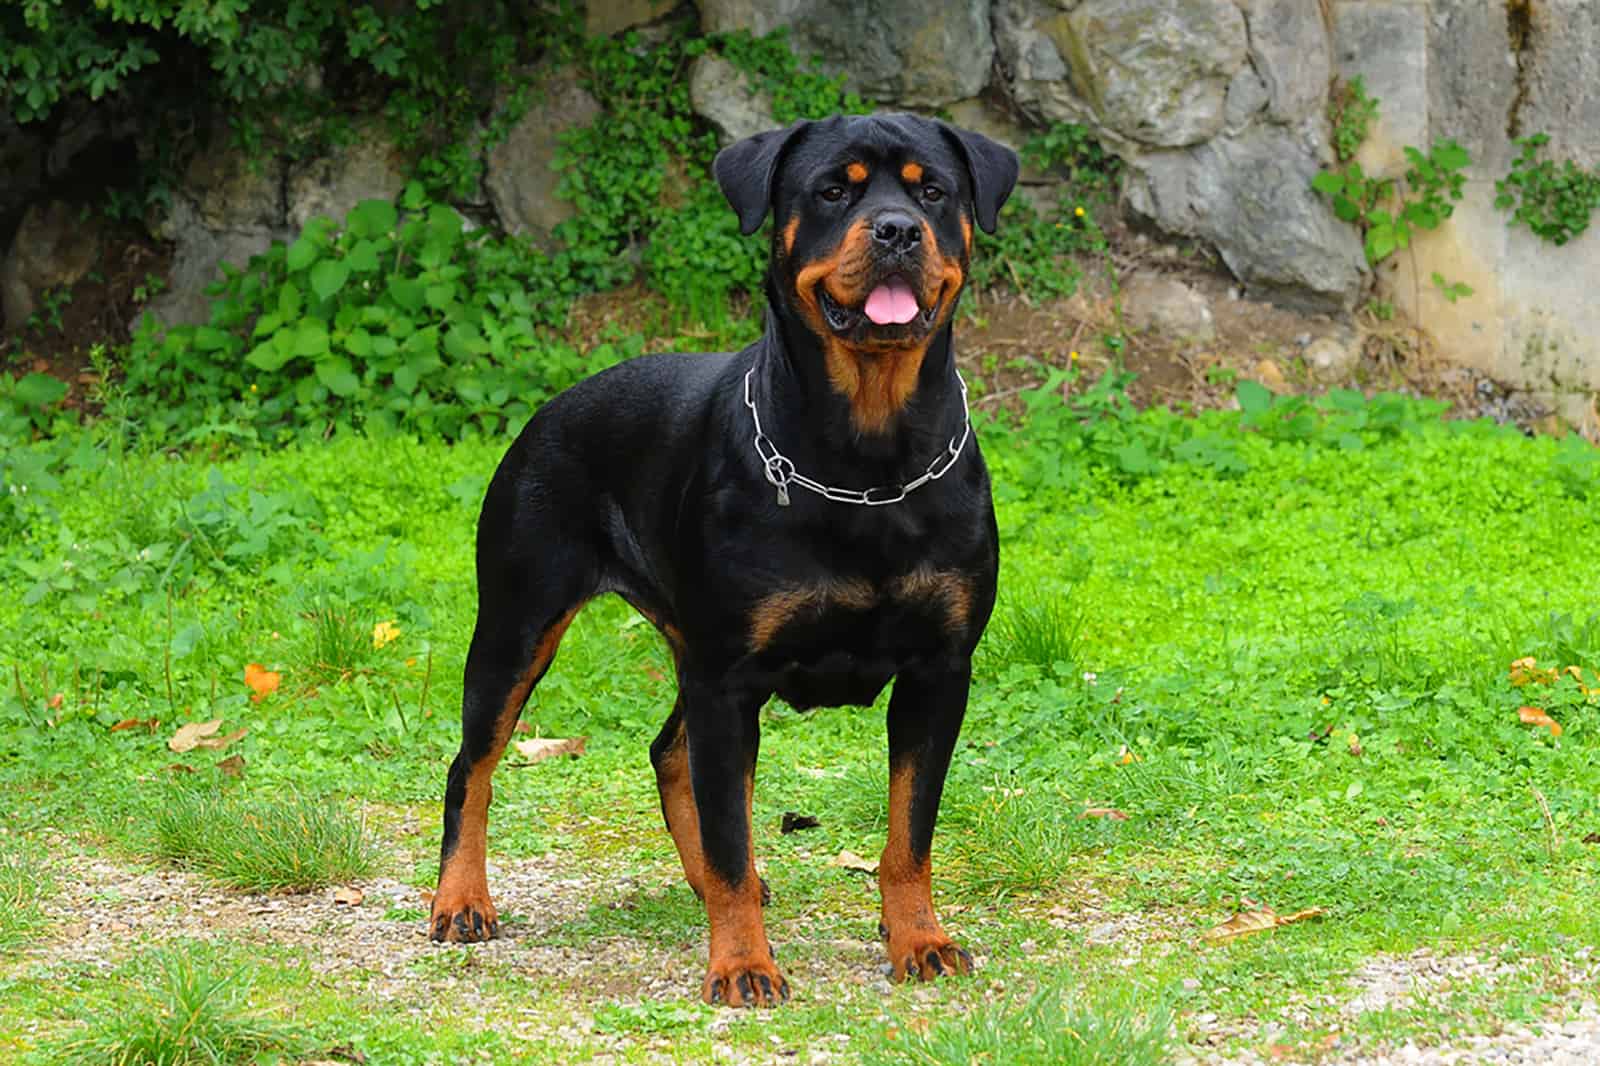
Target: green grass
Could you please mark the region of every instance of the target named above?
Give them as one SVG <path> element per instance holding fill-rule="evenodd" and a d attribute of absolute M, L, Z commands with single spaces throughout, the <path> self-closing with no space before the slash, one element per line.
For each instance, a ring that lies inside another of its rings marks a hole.
<path fill-rule="evenodd" d="M 703 912 L 681 880 L 655 795 L 645 749 L 673 702 L 670 655 L 620 601 L 599 600 L 578 617 L 524 718 L 545 736 L 591 736 L 585 756 L 499 772 L 491 824 L 491 862 L 584 882 L 567 909 L 506 914 L 507 927 L 527 933 L 509 956 L 443 951 L 394 968 L 426 988 L 453 989 L 414 1017 L 349 1023 L 351 1001 L 382 1015 L 382 958 L 296 998 L 296 1021 L 329 1047 L 348 1041 L 385 1061 L 451 1061 L 485 1041 L 495 1054 L 643 1061 L 666 1045 L 680 1062 L 707 1061 L 719 1044 L 760 1058 L 785 1048 L 828 1047 L 843 1061 L 955 1061 L 1001 1042 L 1038 1056 L 1092 1055 L 1121 1039 L 1135 1062 L 1163 1061 L 1165 1041 L 1211 1055 L 1207 1031 L 1227 1027 L 1217 1055 L 1340 1038 L 1340 1049 L 1493 1030 L 1496 1018 L 1557 1014 L 1584 994 L 1556 981 L 1600 942 L 1590 903 L 1599 889 L 1600 727 L 1600 610 L 1594 599 L 1600 466 L 1577 445 L 1437 420 L 1388 400 L 1331 413 L 1284 406 L 1191 418 L 1101 410 L 1012 431 L 983 426 L 1002 536 L 1002 581 L 936 835 L 934 885 L 948 928 L 984 962 L 978 979 L 925 990 L 878 990 L 873 881 L 828 862 L 844 848 L 871 857 L 883 847 L 887 775 L 881 711 L 764 712 L 755 844 L 775 897 L 767 918 L 797 998 L 788 1010 L 733 1021 L 688 999 L 704 950 Z M 271 451 L 169 456 L 118 447 L 100 429 L 7 451 L 5 476 L 28 493 L 0 493 L 0 566 L 19 595 L 0 599 L 0 786 L 10 796 L 13 840 L 48 829 L 116 862 L 154 847 L 221 880 L 258 889 L 360 878 L 366 839 L 419 890 L 432 881 L 444 771 L 458 742 L 460 671 L 473 620 L 472 521 L 504 440 L 441 443 L 348 434 Z M 1350 976 L 1372 957 L 1418 950 L 1496 955 L 1513 945 L 1537 977 L 1466 982 L 1377 1014 L 1305 1023 L 1306 1004 L 1350 1001 Z M 45 952 L 0 970 L 0 1052 L 29 1047 L 30 1024 L 79 973 Z M 1284 912 L 1321 906 L 1326 917 L 1220 947 L 1201 938 L 1248 899 Z M 22 860 L 0 867 L 4 938 L 55 890 Z M 223 753 L 166 749 L 178 723 L 214 717 L 249 733 Z M 575 977 L 551 962 L 595 950 L 632 962 Z M 242 680 L 248 662 L 283 674 L 278 690 L 256 702 Z M 385 905 L 398 940 L 420 929 L 420 906 Z M 1519 723 L 1521 705 L 1539 705 L 1564 727 L 1561 737 Z M 1511 662 L 1582 671 L 1517 686 Z M 459 994 L 484 1005 L 492 1035 L 452 1009 Z M 784 810 L 816 815 L 819 828 L 780 836 Z M 1034 989 L 1096 989 L 1094 998 L 1028 1000 Z M 215 766 L 221 754 L 244 756 L 244 776 L 226 782 Z M 300 825 L 341 818 L 334 847 Z M 683 999 L 640 975 L 682 973 Z M 378 622 L 399 634 L 374 648 Z M 364 837 L 350 810 L 372 812 Z"/>
<path fill-rule="evenodd" d="M 39 904 L 54 891 L 54 879 L 49 872 L 40 849 L 32 843 L 0 841 L 0 950 L 17 947 L 33 937 L 45 925 Z"/>
<path fill-rule="evenodd" d="M 248 891 L 307 890 L 359 878 L 375 871 L 378 848 L 360 817 L 338 802 L 292 794 L 286 797 L 233 795 L 225 792 L 183 790 L 162 797 L 150 816 L 159 857 L 200 871 L 229 886 Z"/>
<path fill-rule="evenodd" d="M 863 1061 L 872 1066 L 910 1063 L 928 1066 L 965 1066 L 972 1063 L 1019 1066 L 1048 1063 L 1058 1066 L 1157 1066 L 1169 1060 L 1171 1014 L 1164 1005 L 1138 1007 L 1129 995 L 1122 1001 L 1068 1002 L 1059 988 L 1046 987 L 1019 1004 L 1004 1001 L 980 1007 L 963 1017 L 926 1026 L 920 1031 L 896 1027 L 886 1032 L 886 1040 L 867 1054 Z"/>
<path fill-rule="evenodd" d="M 300 1037 L 289 1026 L 266 1015 L 252 1001 L 252 976 L 246 968 L 223 969 L 206 953 L 185 946 L 165 950 L 130 967 L 128 984 L 110 986 L 109 995 L 87 997 L 79 1003 L 83 1030 L 50 1049 L 51 1061 L 89 1066 L 206 1066 L 263 1061 L 263 1055 L 292 1049 Z"/>

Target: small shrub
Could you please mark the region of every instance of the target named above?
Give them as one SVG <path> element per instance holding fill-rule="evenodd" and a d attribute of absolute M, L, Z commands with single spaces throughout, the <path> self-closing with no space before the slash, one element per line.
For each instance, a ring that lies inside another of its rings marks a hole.
<path fill-rule="evenodd" d="M 152 813 L 159 857 L 195 869 L 229 886 L 248 891 L 307 890 L 363 876 L 375 869 L 377 850 L 360 818 L 338 803 L 293 794 L 285 798 L 249 798 L 218 791 L 175 791 Z"/>
<path fill-rule="evenodd" d="M 133 980 L 88 1006 L 86 1032 L 58 1046 L 54 1061 L 91 1066 L 212 1066 L 259 1061 L 262 1055 L 291 1052 L 302 1040 L 293 1029 L 255 1009 L 251 997 L 252 978 L 244 967 L 220 972 L 190 949 L 180 947 L 161 951 Z"/>

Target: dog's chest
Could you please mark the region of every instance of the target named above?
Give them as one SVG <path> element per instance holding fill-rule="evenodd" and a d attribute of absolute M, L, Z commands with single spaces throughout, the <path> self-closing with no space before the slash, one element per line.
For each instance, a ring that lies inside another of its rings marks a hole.
<path fill-rule="evenodd" d="M 880 583 L 846 577 L 787 587 L 760 599 L 750 615 L 749 647 L 781 672 L 777 691 L 788 702 L 799 707 L 870 703 L 885 682 L 907 662 L 934 654 L 962 640 L 970 620 L 973 592 L 972 579 L 958 573 L 923 568 Z"/>

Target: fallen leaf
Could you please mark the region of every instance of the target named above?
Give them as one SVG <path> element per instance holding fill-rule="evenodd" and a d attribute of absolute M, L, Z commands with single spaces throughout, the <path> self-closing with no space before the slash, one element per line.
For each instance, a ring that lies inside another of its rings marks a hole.
<path fill-rule="evenodd" d="M 152 717 L 143 719 L 135 718 L 126 718 L 115 723 L 108 728 L 113 732 L 136 728 L 154 729 L 158 724 L 158 720 Z"/>
<path fill-rule="evenodd" d="M 332 894 L 332 902 L 339 905 L 354 906 L 360 905 L 365 897 L 362 890 L 353 886 L 346 886 L 336 889 Z"/>
<path fill-rule="evenodd" d="M 879 864 L 877 860 L 868 860 L 848 850 L 843 850 L 828 863 L 831 865 L 869 874 L 873 874 L 877 872 Z"/>
<path fill-rule="evenodd" d="M 252 691 L 251 698 L 253 702 L 260 702 L 278 689 L 281 681 L 281 673 L 267 670 L 259 663 L 248 663 L 245 668 L 245 683 Z"/>
<path fill-rule="evenodd" d="M 1119 761 L 1119 765 L 1128 765 L 1138 761 L 1142 761 L 1142 757 L 1135 755 L 1126 745 L 1122 745 Z"/>
<path fill-rule="evenodd" d="M 1518 687 L 1526 686 L 1531 683 L 1546 684 L 1554 682 L 1559 674 L 1555 669 L 1539 668 L 1534 657 L 1530 656 L 1515 660 L 1510 664 L 1509 677 L 1511 684 Z"/>
<path fill-rule="evenodd" d="M 222 750 L 247 735 L 248 730 L 243 727 L 233 732 L 222 736 L 207 736 L 196 741 L 195 747 L 212 750 Z"/>
<path fill-rule="evenodd" d="M 221 726 L 222 719 L 216 719 L 204 722 L 193 722 L 182 725 L 168 741 L 168 748 L 175 753 L 185 753 L 197 747 L 202 739 L 218 732 Z"/>
<path fill-rule="evenodd" d="M 1281 926 L 1323 916 L 1325 912 L 1321 907 L 1308 908 L 1286 916 L 1277 915 L 1271 908 L 1263 907 L 1256 908 L 1248 899 L 1241 901 L 1254 909 L 1237 913 L 1227 921 L 1206 932 L 1203 939 L 1215 943 L 1224 942 L 1240 937 L 1277 928 Z"/>
<path fill-rule="evenodd" d="M 515 748 L 530 764 L 561 755 L 571 755 L 575 757 L 584 753 L 588 736 L 572 738 L 533 738 L 515 742 Z"/>
<path fill-rule="evenodd" d="M 1091 807 L 1086 809 L 1080 814 L 1079 818 L 1104 818 L 1114 821 L 1128 821 L 1129 815 L 1119 809 L 1107 807 Z"/>
<path fill-rule="evenodd" d="M 48 701 L 48 707 L 51 709 L 59 709 L 62 705 L 65 696 L 59 692 L 52 695 Z"/>
<path fill-rule="evenodd" d="M 1363 755 L 1363 748 L 1360 742 L 1360 738 L 1357 734 L 1353 733 L 1349 736 L 1348 747 L 1350 755 L 1357 757 Z"/>
<path fill-rule="evenodd" d="M 225 775 L 231 777 L 238 777 L 242 775 L 245 765 L 245 761 L 242 755 L 235 754 L 220 760 L 217 764 L 217 769 Z"/>
<path fill-rule="evenodd" d="M 195 773 L 195 768 L 186 764 L 180 763 L 172 763 L 165 767 L 166 771 L 176 774 L 179 773 Z"/>
<path fill-rule="evenodd" d="M 1581 839 L 1584 844 L 1600 844 L 1600 832 L 1590 832 Z"/>
<path fill-rule="evenodd" d="M 373 649 L 380 649 L 392 642 L 400 636 L 400 629 L 394 621 L 383 621 L 376 624 L 373 629 Z"/>
<path fill-rule="evenodd" d="M 1563 727 L 1540 708 L 1531 706 L 1523 706 L 1518 709 L 1519 720 L 1524 724 L 1537 727 L 1543 727 L 1548 729 L 1553 737 L 1559 737 L 1563 732 Z"/>
<path fill-rule="evenodd" d="M 782 816 L 780 830 L 781 834 L 787 834 L 801 830 L 816 828 L 821 825 L 820 820 L 814 816 L 806 815 L 786 810 Z"/>
<path fill-rule="evenodd" d="M 646 664 L 643 669 L 644 673 L 652 680 L 658 682 L 664 682 L 666 679 L 664 673 L 654 665 Z"/>

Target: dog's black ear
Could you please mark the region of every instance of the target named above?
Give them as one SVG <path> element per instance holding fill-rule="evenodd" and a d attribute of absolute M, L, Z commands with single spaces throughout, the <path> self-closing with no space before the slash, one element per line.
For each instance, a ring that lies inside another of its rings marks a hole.
<path fill-rule="evenodd" d="M 987 233 L 995 232 L 998 212 L 1011 194 L 1019 174 L 1019 158 L 1013 150 L 983 135 L 960 129 L 941 122 L 940 127 L 965 159 L 972 182 L 974 211 L 979 226 Z"/>
<path fill-rule="evenodd" d="M 713 175 L 738 216 L 742 233 L 747 236 L 758 230 L 772 204 L 774 189 L 773 180 L 780 157 L 791 141 L 808 122 L 800 120 L 782 129 L 762 132 L 740 140 L 720 151 L 714 159 L 712 167 Z"/>

